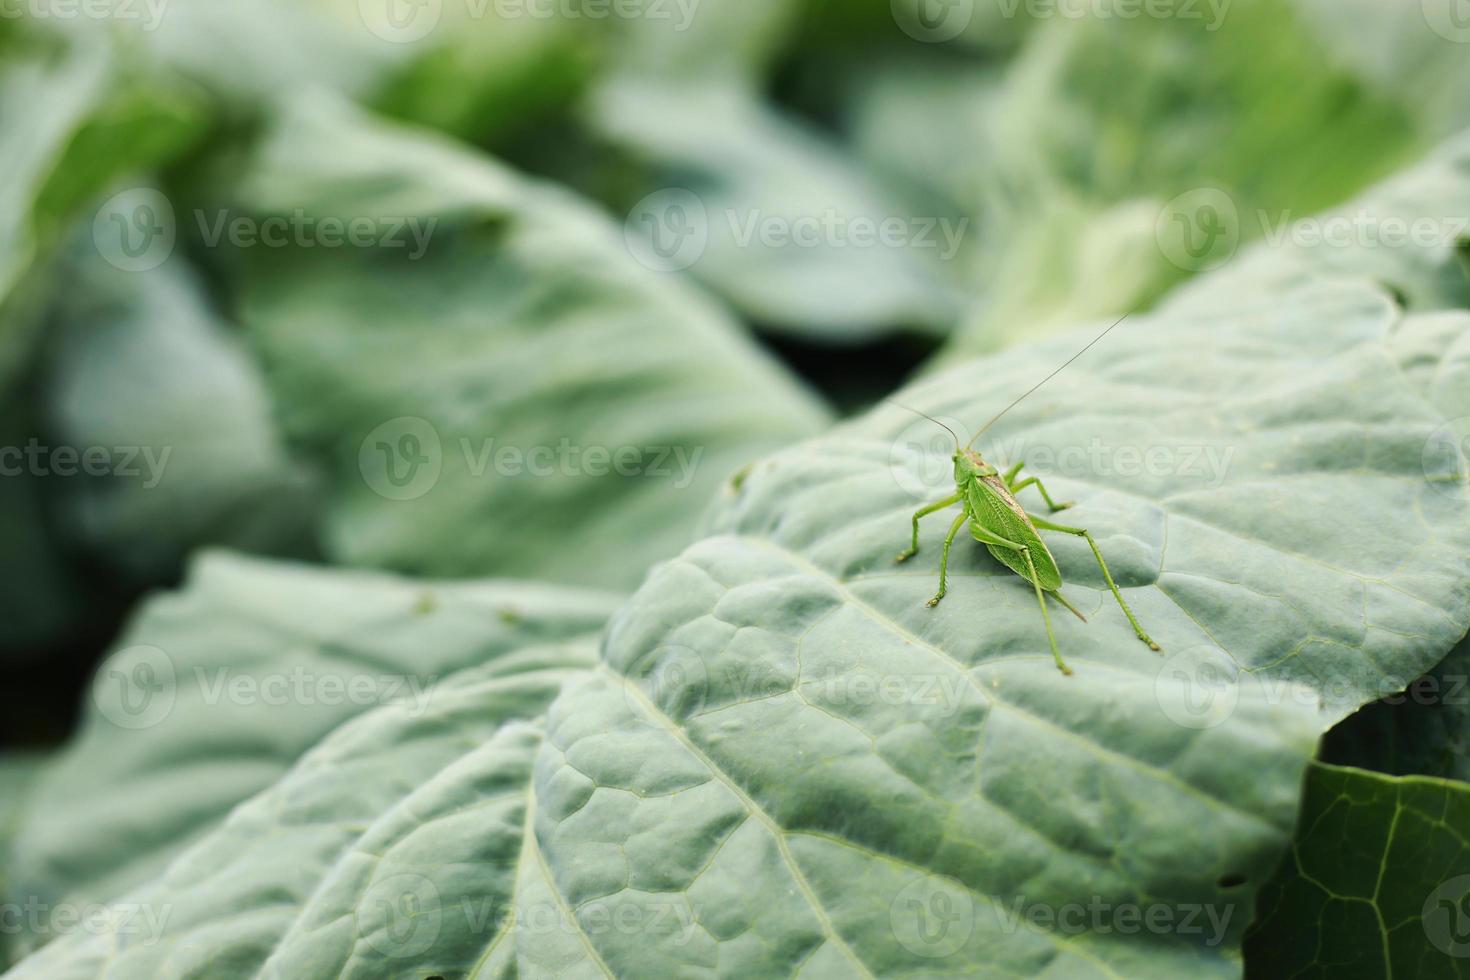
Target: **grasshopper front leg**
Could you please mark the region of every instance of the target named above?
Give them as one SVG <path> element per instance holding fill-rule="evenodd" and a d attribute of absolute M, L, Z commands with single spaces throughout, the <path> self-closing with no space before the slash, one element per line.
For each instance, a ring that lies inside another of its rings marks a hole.
<path fill-rule="evenodd" d="M 1140 640 L 1157 652 L 1162 648 L 1146 633 L 1122 596 L 1095 541 L 1088 531 L 1084 529 L 1057 524 L 1033 515 L 1029 515 L 1037 528 L 1075 535 L 1084 538 L 1091 549 L 1109 587 L 1117 602 Z"/>
<path fill-rule="evenodd" d="M 919 551 L 919 520 L 928 515 L 946 508 L 958 502 L 960 498 L 957 493 L 945 499 L 924 507 L 914 513 L 912 519 L 912 541 L 911 548 L 899 554 L 895 560 L 899 562 L 903 562 L 914 556 Z"/>
<path fill-rule="evenodd" d="M 965 524 L 968 519 L 968 514 L 962 512 L 955 520 L 950 529 L 943 544 L 940 567 L 940 578 L 939 589 L 936 595 L 927 602 L 927 606 L 934 607 L 947 595 L 947 565 L 952 544 L 959 531 Z"/>
<path fill-rule="evenodd" d="M 1005 481 L 1013 496 L 1018 495 L 1021 490 L 1033 485 L 1037 488 L 1050 510 L 1054 513 L 1074 506 L 1074 502 L 1070 501 L 1060 503 L 1056 503 L 1051 496 L 1042 481 L 1037 477 L 1031 477 L 1017 482 L 1017 478 L 1025 463 L 1016 463 L 1005 475 Z"/>

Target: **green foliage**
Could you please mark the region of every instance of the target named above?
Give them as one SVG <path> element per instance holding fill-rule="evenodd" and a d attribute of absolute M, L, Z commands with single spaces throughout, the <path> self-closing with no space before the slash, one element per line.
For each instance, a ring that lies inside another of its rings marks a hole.
<path fill-rule="evenodd" d="M 442 141 L 385 127 L 328 102 L 306 102 L 291 109 L 266 139 L 238 192 L 240 209 L 263 220 L 301 210 L 312 221 L 366 214 L 393 216 L 402 248 L 370 250 L 252 249 L 241 274 L 241 319 L 261 354 L 286 437 L 325 468 L 330 501 L 325 530 L 327 553 L 346 562 L 430 575 L 502 574 L 625 588 L 635 587 L 649 564 L 687 544 L 711 493 L 738 467 L 781 445 L 817 432 L 826 412 L 744 337 L 727 316 L 687 286 L 638 266 L 601 216 L 557 189 L 532 183 Z M 426 469 L 403 471 L 405 438 L 417 440 Z"/>
<path fill-rule="evenodd" d="M 1470 976 L 1465 929 L 1470 898 L 1470 787 L 1461 782 L 1416 777 L 1392 778 L 1357 770 L 1314 764 L 1309 771 L 1297 838 L 1276 876 L 1262 891 L 1258 921 L 1246 939 L 1247 977 L 1340 978 L 1369 980 L 1385 977 L 1448 978 Z"/>
<path fill-rule="evenodd" d="M 1457 977 L 1468 971 L 1470 789 L 1470 138 L 1469 63 L 1452 1 L 1248 0 L 1133 18 L 1026 0 L 385 3 L 352 0 L 178 0 L 144 14 L 0 17 L 0 689 L 0 756 L 0 962 L 15 978 L 477 977 Z M 967 534 L 955 542 L 946 601 L 930 609 L 947 520 L 934 516 L 905 564 L 912 512 L 954 492 L 952 431 L 961 443 L 1129 310 L 1135 315 L 981 434 L 976 446 L 1000 469 L 1021 461 L 1097 540 L 1123 593 L 1163 651 L 1138 643 L 1084 540 L 1043 532 L 1084 622 L 1053 609 L 1070 678 L 1055 670 L 1032 590 Z M 89 450 L 107 465 L 68 474 Z"/>

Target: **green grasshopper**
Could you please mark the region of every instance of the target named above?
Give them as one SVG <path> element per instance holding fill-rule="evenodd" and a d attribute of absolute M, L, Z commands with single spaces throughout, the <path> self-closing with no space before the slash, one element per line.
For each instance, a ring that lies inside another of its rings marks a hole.
<path fill-rule="evenodd" d="M 1055 523 L 1026 512 L 1015 497 L 1023 490 L 1034 485 L 1053 514 L 1072 506 L 1071 502 L 1056 503 L 1039 477 L 1019 478 L 1025 462 L 1018 462 L 1002 473 L 972 448 L 975 441 L 1009 411 L 1088 350 L 1124 320 L 1120 319 L 1055 371 L 995 416 L 963 448 L 953 430 L 927 415 L 922 416 L 946 428 L 955 439 L 954 465 L 955 493 L 913 513 L 911 547 L 897 556 L 897 562 L 905 562 L 919 552 L 919 519 L 959 503 L 963 506 L 945 537 L 941 555 L 938 592 L 926 605 L 934 608 L 947 594 L 947 568 L 951 546 L 961 528 L 968 524 L 971 536 L 987 547 L 992 556 L 1033 585 L 1056 665 L 1065 676 L 1073 674 L 1059 652 L 1046 603 L 1048 594 L 1085 622 L 1087 618 L 1059 592 L 1064 582 L 1054 558 L 1040 536 L 1041 529 L 1085 538 L 1113 595 L 1140 640 L 1156 651 L 1161 648 L 1144 630 L 1119 591 L 1096 541 L 1086 529 Z"/>

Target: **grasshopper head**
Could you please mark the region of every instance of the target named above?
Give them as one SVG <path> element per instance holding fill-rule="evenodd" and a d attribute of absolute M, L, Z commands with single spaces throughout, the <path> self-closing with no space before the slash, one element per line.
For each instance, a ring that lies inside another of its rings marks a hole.
<path fill-rule="evenodd" d="M 961 449 L 953 455 L 956 483 L 964 483 L 974 476 L 983 478 L 997 475 L 998 471 L 984 460 L 978 451 L 970 449 Z"/>

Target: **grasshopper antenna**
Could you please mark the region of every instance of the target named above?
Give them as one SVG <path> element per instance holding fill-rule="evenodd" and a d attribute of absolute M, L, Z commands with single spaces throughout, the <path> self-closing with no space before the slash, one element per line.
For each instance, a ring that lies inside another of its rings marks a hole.
<path fill-rule="evenodd" d="M 1109 333 L 1132 315 L 1131 313 L 1125 315 L 1111 325 L 1049 375 L 1019 397 L 985 424 L 972 438 L 966 448 L 972 447 L 975 440 L 1025 399 L 1038 390 L 1104 338 Z"/>
<path fill-rule="evenodd" d="M 954 439 L 957 452 L 959 449 L 959 443 L 958 436 L 951 427 L 935 418 L 901 403 L 888 399 L 889 403 L 912 413 L 930 421 L 940 426 L 950 433 Z"/>

